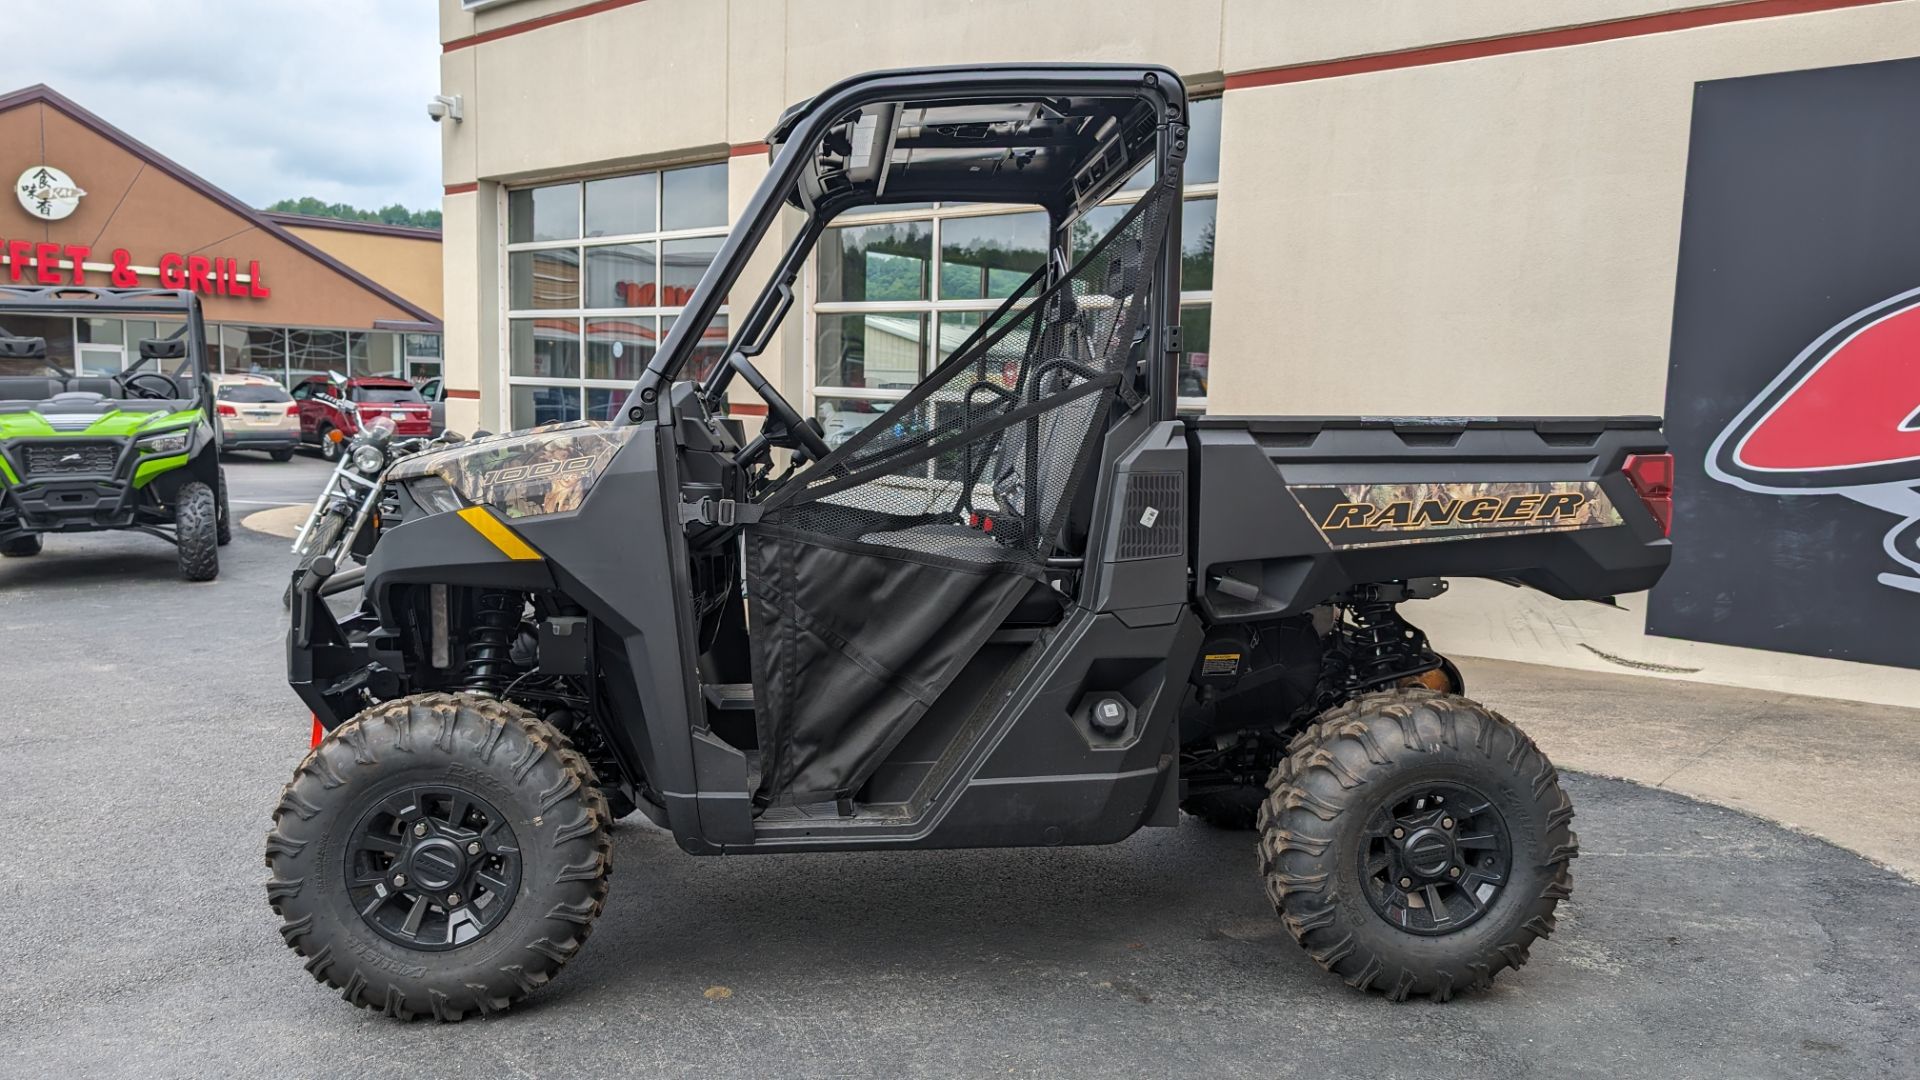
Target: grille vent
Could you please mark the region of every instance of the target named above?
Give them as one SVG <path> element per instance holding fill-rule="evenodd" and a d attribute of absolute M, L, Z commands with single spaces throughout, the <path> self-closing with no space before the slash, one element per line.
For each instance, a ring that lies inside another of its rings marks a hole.
<path fill-rule="evenodd" d="M 1185 551 L 1185 473 L 1177 471 L 1141 471 L 1126 475 L 1121 529 L 1115 557 L 1119 562 L 1183 555 Z"/>

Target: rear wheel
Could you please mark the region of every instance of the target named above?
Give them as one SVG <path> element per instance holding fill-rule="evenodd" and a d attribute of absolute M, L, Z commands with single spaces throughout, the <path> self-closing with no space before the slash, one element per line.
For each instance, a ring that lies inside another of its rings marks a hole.
<path fill-rule="evenodd" d="M 38 533 L 18 537 L 0 544 L 0 555 L 7 557 L 29 557 L 39 554 L 42 549 L 42 538 Z"/>
<path fill-rule="evenodd" d="M 290 448 L 269 451 L 270 458 L 276 462 L 286 462 L 291 460 L 294 454 L 294 450 Z"/>
<path fill-rule="evenodd" d="M 267 842 L 268 896 L 288 945 L 306 959 L 306 970 L 351 1002 L 404 1020 L 427 1014 L 445 1022 L 502 1010 L 551 980 L 584 943 L 605 900 L 611 853 L 606 807 L 589 764 L 556 729 L 508 703 L 467 695 L 427 694 L 376 705 L 336 729 L 308 754 L 283 792 Z"/>
<path fill-rule="evenodd" d="M 211 488 L 196 480 L 182 485 L 174 507 L 179 570 L 183 578 L 190 581 L 209 581 L 218 576 L 218 500 Z"/>
<path fill-rule="evenodd" d="M 1545 754 L 1510 721 L 1468 699 L 1422 688 L 1367 695 L 1329 713 L 1295 739 L 1270 782 L 1271 793 L 1260 811 L 1261 865 L 1266 887 L 1288 930 L 1316 962 L 1357 989 L 1381 991 L 1398 1000 L 1417 993 L 1443 1001 L 1462 989 L 1485 987 L 1501 970 L 1525 964 L 1531 944 L 1552 933 L 1556 904 L 1571 894 L 1569 862 L 1577 853 L 1571 804 Z"/>

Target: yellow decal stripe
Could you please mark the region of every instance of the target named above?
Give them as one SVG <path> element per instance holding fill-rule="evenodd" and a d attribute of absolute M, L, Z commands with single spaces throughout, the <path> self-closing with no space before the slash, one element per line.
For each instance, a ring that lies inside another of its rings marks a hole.
<path fill-rule="evenodd" d="M 509 558 L 515 560 L 539 560 L 542 556 L 486 508 L 479 506 L 470 506 L 459 511 L 459 516 Z"/>

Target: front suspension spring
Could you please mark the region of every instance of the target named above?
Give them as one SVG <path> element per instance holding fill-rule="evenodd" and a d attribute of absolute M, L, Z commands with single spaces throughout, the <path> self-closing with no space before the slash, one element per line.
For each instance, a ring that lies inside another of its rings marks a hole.
<path fill-rule="evenodd" d="M 467 658 L 462 670 L 461 687 L 466 690 L 496 695 L 511 682 L 514 672 L 510 659 L 513 638 L 520 622 L 521 597 L 515 592 L 484 589 L 476 594 L 471 628 L 466 649 Z"/>

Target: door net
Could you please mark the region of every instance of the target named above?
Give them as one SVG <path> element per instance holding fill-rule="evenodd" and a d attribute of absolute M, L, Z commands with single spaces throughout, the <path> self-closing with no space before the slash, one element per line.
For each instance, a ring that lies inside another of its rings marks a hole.
<path fill-rule="evenodd" d="M 762 770 L 759 801 L 849 797 L 1043 574 L 1116 399 L 1132 404 L 1154 270 L 1164 235 L 1169 195 L 1161 183 L 1130 210 L 1111 232 L 1049 286 L 1038 272 L 904 399 L 772 496 L 747 531 L 747 572 Z"/>

